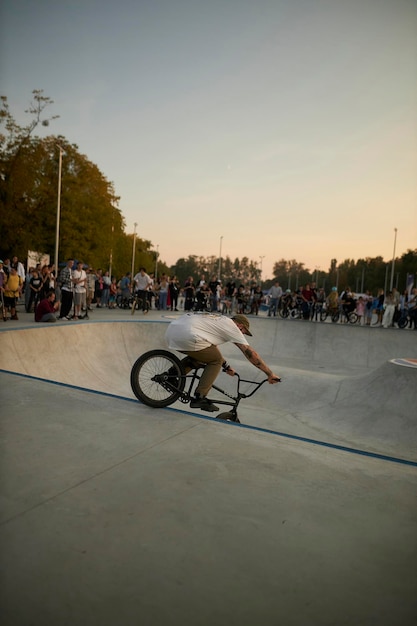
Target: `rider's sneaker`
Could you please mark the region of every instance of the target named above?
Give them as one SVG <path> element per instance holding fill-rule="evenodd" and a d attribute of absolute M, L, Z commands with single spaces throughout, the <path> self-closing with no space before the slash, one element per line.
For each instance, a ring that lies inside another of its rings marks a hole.
<path fill-rule="evenodd" d="M 199 408 L 202 410 L 210 412 L 214 412 L 219 411 L 219 407 L 215 406 L 212 401 L 205 397 L 201 397 L 197 396 L 191 400 L 190 405 L 191 408 Z"/>

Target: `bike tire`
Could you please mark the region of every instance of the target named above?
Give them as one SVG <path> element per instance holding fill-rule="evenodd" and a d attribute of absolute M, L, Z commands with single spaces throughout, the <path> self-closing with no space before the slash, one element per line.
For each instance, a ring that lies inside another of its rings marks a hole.
<path fill-rule="evenodd" d="M 331 320 L 333 323 L 337 323 L 339 321 L 340 313 L 338 312 L 331 314 Z"/>
<path fill-rule="evenodd" d="M 356 324 L 359 318 L 359 317 L 355 312 L 351 312 L 348 317 L 348 319 L 349 323 L 354 324 Z"/>
<path fill-rule="evenodd" d="M 215 418 L 224 421 L 229 421 L 240 424 L 240 421 L 237 415 L 236 415 L 231 412 L 224 412 L 220 414 Z"/>
<path fill-rule="evenodd" d="M 401 317 L 400 317 L 397 323 L 399 328 L 402 329 L 406 328 L 408 324 L 408 318 L 407 316 L 403 316 Z"/>
<path fill-rule="evenodd" d="M 173 404 L 181 395 L 185 386 L 185 370 L 183 365 L 179 358 L 169 351 L 156 349 L 145 353 L 138 358 L 132 367 L 130 379 L 132 389 L 134 394 L 142 403 L 153 408 L 162 408 Z M 169 371 L 175 370 L 175 374 Z"/>
<path fill-rule="evenodd" d="M 327 319 L 328 315 L 328 311 L 326 310 L 321 310 L 320 313 L 320 320 L 321 322 L 325 322 Z"/>

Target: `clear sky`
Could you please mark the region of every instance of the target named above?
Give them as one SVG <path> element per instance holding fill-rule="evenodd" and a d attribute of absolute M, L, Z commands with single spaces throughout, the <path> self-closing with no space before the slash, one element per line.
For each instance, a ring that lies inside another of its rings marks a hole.
<path fill-rule="evenodd" d="M 118 0 L 71 0 L 2 0 L 0 7 L 0 93 L 7 96 L 13 114 L 22 122 L 33 89 L 40 89 L 55 102 L 50 112 L 61 116 L 44 133 L 62 134 L 91 160 L 114 185 L 129 233 L 137 221 L 137 234 L 159 246 L 160 258 L 169 264 L 189 254 L 218 256 L 247 257 L 263 263 L 263 278 L 271 277 L 273 263 L 281 258 L 296 259 L 311 269 L 328 269 L 331 260 L 382 255 L 387 262 L 393 255 L 394 228 L 398 228 L 396 256 L 417 245 L 417 0 Z"/>

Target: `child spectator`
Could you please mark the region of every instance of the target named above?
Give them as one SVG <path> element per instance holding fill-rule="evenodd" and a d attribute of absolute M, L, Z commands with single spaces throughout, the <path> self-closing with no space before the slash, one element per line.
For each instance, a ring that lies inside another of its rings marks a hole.
<path fill-rule="evenodd" d="M 356 313 L 358 316 L 358 321 L 359 325 L 362 325 L 362 319 L 364 318 L 365 308 L 365 302 L 364 297 L 360 296 L 356 304 Z"/>

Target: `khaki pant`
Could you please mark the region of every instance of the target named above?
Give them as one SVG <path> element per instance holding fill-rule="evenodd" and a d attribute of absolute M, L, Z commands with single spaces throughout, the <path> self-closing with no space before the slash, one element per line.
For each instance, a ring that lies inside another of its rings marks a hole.
<path fill-rule="evenodd" d="M 183 351 L 183 353 L 199 362 L 206 363 L 204 370 L 196 390 L 201 396 L 205 397 L 208 393 L 217 377 L 221 369 L 222 365 L 224 359 L 217 346 L 211 345 L 212 346 L 199 351 Z M 187 373 L 191 370 L 190 366 L 184 363 Z"/>

